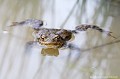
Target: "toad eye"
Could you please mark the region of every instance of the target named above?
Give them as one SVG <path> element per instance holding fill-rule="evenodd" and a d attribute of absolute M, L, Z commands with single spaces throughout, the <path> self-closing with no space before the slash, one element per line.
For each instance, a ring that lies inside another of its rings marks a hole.
<path fill-rule="evenodd" d="M 47 37 L 45 35 L 41 35 L 41 38 L 44 42 L 44 39 Z"/>
<path fill-rule="evenodd" d="M 41 38 L 45 38 L 45 35 L 41 35 Z"/>
<path fill-rule="evenodd" d="M 57 40 L 60 38 L 59 35 L 55 35 L 54 39 Z"/>

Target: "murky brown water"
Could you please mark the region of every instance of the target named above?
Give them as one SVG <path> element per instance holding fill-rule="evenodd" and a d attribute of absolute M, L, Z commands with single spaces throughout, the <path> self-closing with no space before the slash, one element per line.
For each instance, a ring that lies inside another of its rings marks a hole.
<path fill-rule="evenodd" d="M 120 67 L 119 69 L 120 61 L 120 37 L 119 39 L 120 33 L 120 2 L 119 0 L 113 1 L 115 0 L 78 0 L 76 3 L 76 0 L 22 0 L 0 0 L 0 79 L 104 79 L 102 78 L 111 79 L 119 79 L 120 77 Z M 25 46 L 27 42 L 33 40 L 32 34 L 33 30 L 31 28 L 21 27 L 10 28 L 8 31 L 9 32 L 8 34 L 4 33 L 3 32 L 4 29 L 14 21 L 22 21 L 29 18 L 41 19 L 47 22 L 46 28 L 57 28 L 74 29 L 76 25 L 83 24 L 94 24 L 98 25 L 107 30 L 112 31 L 114 36 L 118 39 L 114 39 L 106 36 L 97 31 L 93 30 L 89 30 L 85 32 L 80 32 L 80 34 L 75 36 L 75 40 L 71 42 L 84 51 L 79 51 L 67 49 L 61 50 L 59 50 L 59 54 L 57 57 L 53 56 L 45 56 L 41 55 L 41 48 L 37 47 L 34 47 L 28 51 L 30 52 L 28 53 L 25 52 Z"/>

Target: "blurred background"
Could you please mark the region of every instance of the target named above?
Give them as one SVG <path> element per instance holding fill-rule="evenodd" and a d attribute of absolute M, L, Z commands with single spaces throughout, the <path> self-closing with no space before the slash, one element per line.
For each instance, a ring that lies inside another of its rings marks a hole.
<path fill-rule="evenodd" d="M 120 0 L 0 0 L 0 79 L 120 79 L 120 37 L 119 39 L 120 33 Z M 70 30 L 74 29 L 76 25 L 83 24 L 94 24 L 100 26 L 100 27 L 109 31 L 113 32 L 113 34 L 117 39 L 112 38 L 104 35 L 101 33 L 97 31 L 93 30 L 90 29 L 77 35 L 75 35 L 75 39 L 71 42 L 81 49 L 85 50 L 83 51 L 78 51 L 70 49 L 59 50 L 59 54 L 57 57 L 53 56 L 45 56 L 41 55 L 41 48 L 34 47 L 28 51 L 30 52 L 26 54 L 24 50 L 25 50 L 25 44 L 29 41 L 33 40 L 32 34 L 33 30 L 31 28 L 21 27 L 13 27 L 8 30 L 8 33 L 4 33 L 4 29 L 6 29 L 12 22 L 17 21 L 22 21 L 30 18 L 39 19 L 43 20 L 47 23 L 46 28 L 59 28 L 70 29 Z"/>

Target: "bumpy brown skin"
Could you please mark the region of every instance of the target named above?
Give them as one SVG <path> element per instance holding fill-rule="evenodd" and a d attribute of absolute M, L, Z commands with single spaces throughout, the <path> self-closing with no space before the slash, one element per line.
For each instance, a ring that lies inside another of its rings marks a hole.
<path fill-rule="evenodd" d="M 72 32 L 64 29 L 52 29 L 42 28 L 38 30 L 36 30 L 35 35 L 35 36 L 37 40 L 36 41 L 40 44 L 49 48 L 59 48 L 63 47 L 66 43 L 68 41 L 72 38 Z"/>

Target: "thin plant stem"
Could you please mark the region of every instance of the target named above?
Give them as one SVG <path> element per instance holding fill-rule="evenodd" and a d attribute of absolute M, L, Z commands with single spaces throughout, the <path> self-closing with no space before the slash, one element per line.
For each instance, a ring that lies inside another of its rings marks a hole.
<path fill-rule="evenodd" d="M 66 23 L 74 11 L 79 1 L 80 0 L 77 0 L 70 12 L 64 21 L 60 26 L 60 28 L 64 28 L 63 27 Z"/>

